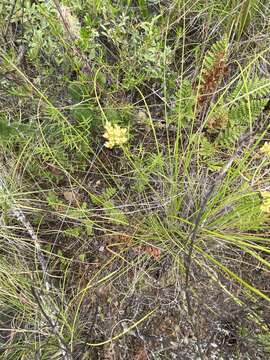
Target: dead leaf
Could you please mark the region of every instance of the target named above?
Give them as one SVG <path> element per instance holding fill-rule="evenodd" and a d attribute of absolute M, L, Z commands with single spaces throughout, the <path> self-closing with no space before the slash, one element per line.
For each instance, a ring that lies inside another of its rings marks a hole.
<path fill-rule="evenodd" d="M 119 241 L 126 243 L 130 243 L 132 239 L 132 236 L 129 234 L 126 233 L 122 233 L 118 235 Z"/>
<path fill-rule="evenodd" d="M 147 253 L 153 257 L 157 260 L 159 260 L 161 255 L 161 250 L 153 246 L 145 246 L 143 250 Z"/>
<path fill-rule="evenodd" d="M 55 165 L 51 163 L 47 163 L 46 166 L 47 164 L 47 168 L 53 175 L 57 176 L 61 176 L 63 174 L 61 170 L 62 169 L 60 169 Z"/>
<path fill-rule="evenodd" d="M 133 238 L 133 237 L 131 234 L 127 233 L 115 233 L 117 234 L 107 235 L 107 239 L 109 239 L 109 244 L 112 245 L 117 244 L 115 245 L 120 245 L 120 243 L 124 246 L 130 244 Z"/>
<path fill-rule="evenodd" d="M 70 191 L 66 191 L 62 193 L 64 194 L 63 195 L 66 200 L 70 203 L 74 205 L 75 205 L 81 202 L 82 200 L 82 195 L 79 194 L 75 192 Z"/>

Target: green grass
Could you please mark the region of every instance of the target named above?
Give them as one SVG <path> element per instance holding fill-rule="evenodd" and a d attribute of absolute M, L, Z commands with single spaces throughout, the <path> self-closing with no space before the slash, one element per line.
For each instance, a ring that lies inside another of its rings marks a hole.
<path fill-rule="evenodd" d="M 268 282 L 269 266 L 269 215 L 261 210 L 263 199 L 259 191 L 269 191 L 269 156 L 259 150 L 269 139 L 269 34 L 267 20 L 270 5 L 262 1 L 154 1 L 77 1 L 2 2 L 0 6 L 1 45 L 0 50 L 0 147 L 0 215 L 0 354 L 3 359 L 172 359 L 177 353 L 182 359 L 239 358 L 268 358 L 270 339 L 267 314 L 270 299 Z M 111 149 L 105 147 L 104 126 L 108 122 L 127 130 L 128 141 Z"/>

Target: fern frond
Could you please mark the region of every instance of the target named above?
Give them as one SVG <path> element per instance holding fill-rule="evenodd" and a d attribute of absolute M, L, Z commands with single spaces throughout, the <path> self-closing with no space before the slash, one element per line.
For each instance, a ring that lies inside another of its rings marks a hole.
<path fill-rule="evenodd" d="M 264 98 L 270 95 L 270 80 L 267 78 L 252 77 L 254 78 L 249 79 L 244 83 L 242 79 L 240 79 L 234 89 L 229 96 L 228 99 L 229 102 L 235 102 L 247 97 L 257 98 Z"/>
<path fill-rule="evenodd" d="M 254 121 L 262 112 L 268 101 L 267 99 L 263 99 L 261 100 L 252 100 L 248 103 L 247 101 L 243 100 L 236 105 L 231 108 L 229 112 L 229 118 L 232 124 L 233 123 L 235 126 L 240 125 L 247 125 L 254 122 Z"/>
<path fill-rule="evenodd" d="M 228 50 L 228 38 L 225 37 L 213 44 L 209 50 L 206 53 L 204 57 L 202 72 L 203 75 L 205 74 L 212 70 L 213 67 L 219 59 L 220 58 L 226 59 Z M 204 83 L 205 80 L 203 76 L 201 80 Z"/>
<path fill-rule="evenodd" d="M 201 158 L 205 160 L 207 159 L 211 159 L 215 153 L 215 149 L 214 144 L 213 144 L 204 136 L 200 136 L 199 143 L 200 147 L 199 150 L 199 154 L 203 157 Z"/>
<path fill-rule="evenodd" d="M 227 98 L 227 103 L 231 105 L 228 112 L 228 125 L 225 130 L 220 133 L 216 140 L 221 147 L 233 146 L 237 141 L 242 133 L 246 130 L 248 126 L 252 125 L 262 112 L 263 112 L 268 101 L 268 97 L 270 92 L 270 83 L 269 79 L 265 78 L 253 77 L 255 78 L 248 79 L 245 83 L 241 78 L 238 82 L 233 90 Z"/>
<path fill-rule="evenodd" d="M 204 104 L 215 91 L 222 78 L 227 71 L 227 64 L 228 46 L 228 42 L 227 38 L 223 38 L 223 39 L 215 43 L 211 48 L 205 55 L 202 68 L 199 88 L 198 105 Z"/>
<path fill-rule="evenodd" d="M 222 132 L 221 131 L 216 139 L 216 143 L 218 143 L 222 148 L 227 149 L 234 146 L 237 142 L 239 138 L 246 128 L 242 126 L 230 125 L 223 131 Z"/>
<path fill-rule="evenodd" d="M 180 87 L 176 93 L 175 98 L 175 103 L 174 114 L 177 115 L 177 119 L 181 121 L 186 120 L 192 119 L 194 115 L 194 109 L 196 98 L 194 90 L 191 83 L 188 79 L 183 79 L 183 80 Z"/>

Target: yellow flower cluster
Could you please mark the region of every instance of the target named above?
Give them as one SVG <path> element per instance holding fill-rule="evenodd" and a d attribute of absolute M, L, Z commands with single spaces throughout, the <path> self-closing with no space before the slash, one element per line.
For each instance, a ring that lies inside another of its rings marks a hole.
<path fill-rule="evenodd" d="M 269 142 L 265 142 L 263 146 L 260 148 L 260 152 L 261 152 L 269 156 L 270 156 L 270 144 Z"/>
<path fill-rule="evenodd" d="M 263 199 L 263 203 L 262 203 L 261 207 L 260 207 L 263 212 L 270 214 L 270 192 L 268 191 L 261 191 L 260 193 Z"/>
<path fill-rule="evenodd" d="M 124 144 L 128 141 L 127 134 L 127 130 L 126 128 L 122 128 L 118 125 L 116 124 L 112 124 L 108 121 L 105 126 L 105 132 L 102 136 L 107 140 L 105 143 L 105 147 L 111 149 L 115 146 L 120 146 Z"/>

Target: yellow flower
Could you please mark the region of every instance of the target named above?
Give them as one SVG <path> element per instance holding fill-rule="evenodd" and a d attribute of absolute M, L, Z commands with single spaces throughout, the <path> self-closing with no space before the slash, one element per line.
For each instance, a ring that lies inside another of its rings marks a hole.
<path fill-rule="evenodd" d="M 263 146 L 260 148 L 260 152 L 261 152 L 269 156 L 270 156 L 270 144 L 269 142 L 265 142 Z"/>
<path fill-rule="evenodd" d="M 265 191 L 260 191 L 260 193 L 263 199 L 263 202 L 260 207 L 261 211 L 265 213 L 270 214 L 270 192 L 263 190 Z"/>
<path fill-rule="evenodd" d="M 105 143 L 105 147 L 111 149 L 115 146 L 120 146 L 127 142 L 128 141 L 127 134 L 127 129 L 125 128 L 121 128 L 119 125 L 115 124 L 114 125 L 109 122 L 107 122 L 105 126 L 105 132 L 102 136 L 107 140 Z"/>
<path fill-rule="evenodd" d="M 260 191 L 260 195 L 261 195 L 263 199 L 269 199 L 270 201 L 270 192 L 268 191 Z"/>
<path fill-rule="evenodd" d="M 266 202 L 264 202 L 261 206 L 260 208 L 262 212 L 270 214 L 270 201 Z"/>

